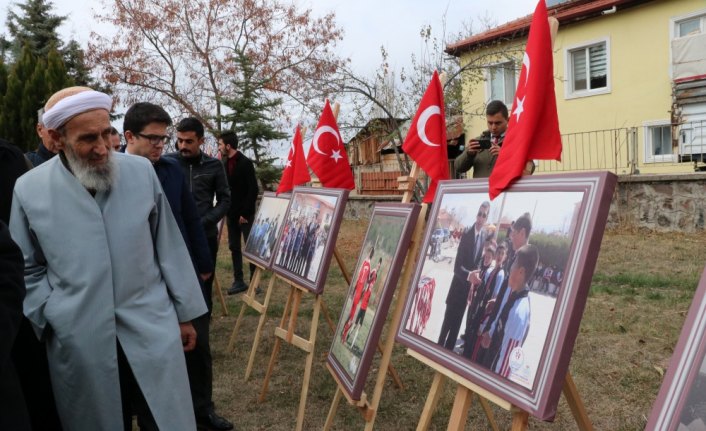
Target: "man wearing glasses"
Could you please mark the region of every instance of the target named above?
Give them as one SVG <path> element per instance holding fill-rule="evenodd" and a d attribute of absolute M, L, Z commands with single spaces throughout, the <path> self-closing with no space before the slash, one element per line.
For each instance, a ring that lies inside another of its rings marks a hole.
<path fill-rule="evenodd" d="M 486 200 L 481 205 L 476 216 L 476 220 L 473 225 L 465 229 L 460 239 L 454 265 L 454 273 L 446 299 L 446 308 L 438 343 L 450 351 L 454 349 L 467 304 L 467 300 L 471 284 L 471 272 L 477 269 L 482 256 L 483 247 L 486 237 L 486 232 L 483 228 L 486 223 L 491 204 Z"/>
<path fill-rule="evenodd" d="M 146 102 L 140 102 L 131 106 L 125 114 L 123 128 L 127 143 L 126 153 L 146 157 L 152 162 L 190 254 L 201 285 L 202 292 L 208 304 L 211 296 L 205 292 L 204 281 L 209 279 L 214 269 L 214 265 L 198 211 L 179 162 L 175 159 L 162 157 L 163 150 L 170 137 L 167 133 L 167 129 L 172 123 L 171 117 L 159 106 Z M 212 375 L 210 364 L 196 359 L 206 353 L 210 354 L 208 321 L 210 317 L 206 314 L 192 321 L 197 336 L 194 350 L 186 353 L 186 361 L 192 396 L 195 406 L 195 413 L 198 427 L 215 430 L 229 430 L 234 427 L 230 422 L 216 414 L 211 403 L 207 403 L 208 409 L 200 408 L 204 403 L 202 394 L 210 389 Z"/>

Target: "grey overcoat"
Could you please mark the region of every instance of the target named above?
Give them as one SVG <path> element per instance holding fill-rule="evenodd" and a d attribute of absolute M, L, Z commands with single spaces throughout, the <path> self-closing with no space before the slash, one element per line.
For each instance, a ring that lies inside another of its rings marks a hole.
<path fill-rule="evenodd" d="M 115 153 L 119 175 L 112 189 L 92 197 L 57 157 L 30 171 L 18 180 L 14 192 L 10 226 L 13 237 L 24 253 L 27 293 L 23 311 L 33 324 L 38 336 L 46 340 L 52 384 L 64 430 L 123 430 L 116 344 L 117 337 L 160 429 L 194 431 L 195 424 L 178 323 L 189 321 L 207 311 L 191 260 L 153 168 L 146 158 Z"/>

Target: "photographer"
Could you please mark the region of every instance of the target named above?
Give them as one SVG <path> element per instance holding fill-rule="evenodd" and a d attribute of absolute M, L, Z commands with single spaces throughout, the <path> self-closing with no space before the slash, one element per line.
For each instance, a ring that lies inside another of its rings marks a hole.
<path fill-rule="evenodd" d="M 497 99 L 489 102 L 486 108 L 486 117 L 488 126 L 488 130 L 484 131 L 480 136 L 469 141 L 465 150 L 454 161 L 454 168 L 457 173 L 463 173 L 473 168 L 473 178 L 484 178 L 489 177 L 494 166 L 505 136 L 507 128 L 509 115 L 508 110 L 505 104 Z"/>

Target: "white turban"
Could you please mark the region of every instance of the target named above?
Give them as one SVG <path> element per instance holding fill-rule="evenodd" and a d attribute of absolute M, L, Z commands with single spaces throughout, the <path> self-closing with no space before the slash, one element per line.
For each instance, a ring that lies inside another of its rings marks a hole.
<path fill-rule="evenodd" d="M 79 114 L 98 109 L 104 109 L 108 111 L 112 108 L 112 101 L 111 97 L 101 92 L 91 90 L 89 91 L 82 91 L 73 95 L 64 98 L 59 101 L 52 107 L 44 112 L 42 119 L 45 127 L 49 129 L 57 129 L 66 123 L 72 118 Z"/>

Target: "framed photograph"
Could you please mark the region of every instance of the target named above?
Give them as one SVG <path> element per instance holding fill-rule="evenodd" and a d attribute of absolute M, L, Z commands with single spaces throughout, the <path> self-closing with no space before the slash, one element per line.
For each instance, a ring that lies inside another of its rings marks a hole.
<path fill-rule="evenodd" d="M 262 198 L 256 214 L 254 222 L 251 228 L 250 234 L 243 250 L 243 255 L 252 262 L 264 268 L 269 269 L 272 263 L 276 241 L 279 236 L 290 200 L 290 194 L 280 194 L 279 196 L 272 192 L 265 192 Z"/>
<path fill-rule="evenodd" d="M 663 382 L 649 418 L 646 430 L 675 431 L 701 431 L 706 430 L 706 269 L 702 274 L 698 287 L 688 313 L 679 339 L 671 359 Z"/>
<path fill-rule="evenodd" d="M 274 256 L 275 244 L 284 223 L 284 217 L 288 210 L 290 194 L 280 194 L 279 196 L 272 192 L 265 192 L 255 215 L 255 220 L 250 230 L 250 234 L 243 250 L 243 255 L 254 263 L 264 268 L 269 269 L 272 264 L 272 260 Z"/>
<path fill-rule="evenodd" d="M 417 204 L 390 204 L 375 204 L 361 251 L 343 307 L 327 360 L 352 399 L 360 400 L 370 367 L 399 277 L 411 238 L 421 207 Z"/>
<path fill-rule="evenodd" d="M 322 293 L 349 191 L 342 189 L 295 187 L 293 191 L 276 247 L 275 258 L 272 263 L 272 270 L 283 278 L 317 294 Z"/>
<path fill-rule="evenodd" d="M 524 177 L 493 201 L 488 201 L 488 184 L 486 180 L 441 181 L 430 214 L 415 274 L 410 287 L 397 339 L 400 343 L 542 420 L 549 420 L 554 417 L 587 297 L 617 177 L 609 172 Z"/>

